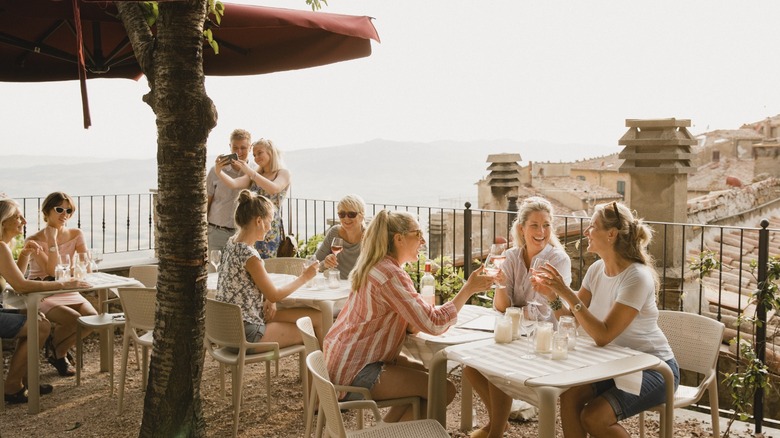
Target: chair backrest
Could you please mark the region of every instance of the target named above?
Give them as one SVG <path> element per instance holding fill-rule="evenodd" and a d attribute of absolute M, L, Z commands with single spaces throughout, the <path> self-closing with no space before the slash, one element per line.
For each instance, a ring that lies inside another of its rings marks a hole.
<path fill-rule="evenodd" d="M 322 351 L 317 350 L 307 356 L 306 363 L 312 375 L 316 390 L 320 401 L 319 406 L 321 414 L 324 411 L 325 419 L 325 426 L 328 436 L 337 437 L 346 437 L 346 432 L 338 403 L 338 397 L 334 385 L 331 383 Z"/>
<path fill-rule="evenodd" d="M 125 314 L 126 323 L 132 328 L 136 330 L 144 330 L 149 331 L 154 329 L 155 323 L 156 297 L 156 288 L 152 287 L 125 287 L 123 288 L 118 288 L 118 293 L 123 310 Z"/>
<path fill-rule="evenodd" d="M 271 273 L 288 274 L 298 276 L 302 274 L 304 267 L 305 259 L 292 257 L 276 257 L 274 258 L 264 259 L 264 265 L 267 272 Z"/>
<path fill-rule="evenodd" d="M 158 265 L 134 265 L 129 268 L 129 277 L 133 278 L 141 282 L 146 287 L 151 288 L 156 287 L 157 283 L 159 269 Z"/>
<path fill-rule="evenodd" d="M 296 324 L 301 334 L 306 352 L 307 356 L 313 352 L 320 350 L 319 342 L 315 335 L 312 320 L 307 316 L 299 318 L 296 322 Z"/>
<path fill-rule="evenodd" d="M 241 308 L 237 305 L 211 299 L 207 299 L 206 304 L 205 335 L 210 344 L 213 343 L 223 347 L 227 347 L 240 348 L 245 339 L 244 325 L 242 319 Z"/>
<path fill-rule="evenodd" d="M 676 311 L 660 310 L 658 321 L 659 326 L 666 336 L 675 355 L 677 362 L 681 369 L 689 370 L 704 375 L 705 379 L 714 373 L 725 328 L 724 324 L 711 318 L 691 313 Z"/>

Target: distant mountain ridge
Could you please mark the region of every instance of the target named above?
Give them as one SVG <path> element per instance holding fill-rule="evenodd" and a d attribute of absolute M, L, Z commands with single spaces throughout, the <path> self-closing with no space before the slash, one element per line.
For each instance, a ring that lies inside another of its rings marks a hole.
<path fill-rule="evenodd" d="M 510 140 L 412 142 L 393 141 L 377 139 L 362 143 L 321 148 L 284 151 L 283 158 L 293 177 L 292 196 L 300 198 L 321 199 L 338 199 L 348 193 L 358 193 L 369 202 L 421 205 L 439 205 L 442 199 L 476 199 L 475 182 L 487 175 L 487 155 L 498 153 L 520 153 L 523 165 L 529 161 L 569 161 L 617 152 L 621 148 L 586 145 L 564 145 L 541 141 L 522 142 Z M 0 191 L 14 197 L 42 197 L 53 191 L 62 190 L 74 195 L 88 195 L 146 193 L 157 186 L 157 172 L 156 159 L 138 160 L 124 159 L 110 160 L 91 157 L 15 156 L 4 156 L 0 166 Z M 212 164 L 215 156 L 210 155 L 207 162 Z"/>

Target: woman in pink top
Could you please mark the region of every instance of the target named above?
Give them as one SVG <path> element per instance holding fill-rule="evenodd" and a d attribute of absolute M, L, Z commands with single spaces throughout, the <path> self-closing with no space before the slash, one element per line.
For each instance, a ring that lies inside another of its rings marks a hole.
<path fill-rule="evenodd" d="M 43 202 L 41 209 L 46 227 L 29 237 L 29 241 L 38 242 L 43 249 L 31 257 L 29 279 L 40 279 L 53 278 L 60 255 L 69 255 L 72 261 L 74 254 L 88 252 L 81 229 L 67 228 L 66 224 L 76 210 L 75 204 L 70 196 L 62 192 L 55 192 L 48 195 Z M 55 324 L 53 335 L 47 342 L 47 349 L 50 350 L 49 363 L 53 365 L 61 376 L 74 376 L 75 372 L 68 358 L 68 350 L 74 345 L 78 318 L 83 315 L 97 315 L 96 309 L 78 291 L 48 296 L 40 302 L 40 311 Z M 87 330 L 81 336 L 86 336 L 91 332 Z"/>
<path fill-rule="evenodd" d="M 443 333 L 456 322 L 458 312 L 471 296 L 490 287 L 495 277 L 483 275 L 481 268 L 474 272 L 453 300 L 438 307 L 427 305 L 415 290 L 413 282 L 403 268 L 404 263 L 417 261 L 419 247 L 425 242 L 420 226 L 410 213 L 382 210 L 375 217 L 365 232 L 361 253 L 351 274 L 352 292 L 339 316 L 324 340 L 324 351 L 331 379 L 336 384 L 360 386 L 370 389 L 373 400 L 383 400 L 414 396 L 427 399 L 428 373 L 421 365 L 413 363 L 399 355 L 407 331 L 421 331 L 436 335 Z M 411 419 L 412 413 L 408 406 L 397 406 L 390 409 L 384 420 L 388 422 Z M 455 389 L 451 382 L 448 386 L 448 403 L 454 398 Z M 427 409 L 424 402 L 421 409 L 424 413 Z"/>

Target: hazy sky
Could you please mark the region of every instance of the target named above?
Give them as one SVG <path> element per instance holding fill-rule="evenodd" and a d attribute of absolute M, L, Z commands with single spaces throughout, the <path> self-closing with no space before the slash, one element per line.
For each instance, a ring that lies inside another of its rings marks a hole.
<path fill-rule="evenodd" d="M 373 44 L 373 54 L 367 58 L 305 70 L 250 77 L 206 78 L 207 91 L 219 111 L 219 122 L 209 138 L 210 155 L 226 149 L 230 130 L 237 127 L 249 129 L 255 137 L 269 137 L 285 150 L 358 143 L 377 138 L 414 141 L 499 139 L 532 140 L 617 146 L 626 118 L 690 118 L 694 135 L 709 129 L 730 129 L 780 113 L 780 89 L 777 78 L 780 60 L 775 51 L 780 2 L 769 0 L 742 2 L 710 0 L 595 1 L 459 0 L 331 0 L 324 12 L 372 16 L 382 42 Z M 145 80 L 89 80 L 88 85 L 93 125 L 88 131 L 82 128 L 78 82 L 26 84 L 0 82 L 0 155 L 14 153 L 141 158 L 151 158 L 157 153 L 153 112 L 140 99 L 149 90 Z M 304 0 L 265 1 L 251 0 L 246 3 L 307 9 Z"/>

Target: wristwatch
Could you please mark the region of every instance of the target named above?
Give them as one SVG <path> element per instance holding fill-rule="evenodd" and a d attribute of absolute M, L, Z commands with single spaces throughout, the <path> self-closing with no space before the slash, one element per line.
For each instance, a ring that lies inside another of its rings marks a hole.
<path fill-rule="evenodd" d="M 57 251 L 57 246 L 52 246 L 50 247 L 49 247 L 48 251 L 51 253 L 56 253 Z"/>
<path fill-rule="evenodd" d="M 579 312 L 583 307 L 583 306 L 582 302 L 578 302 L 572 309 L 573 312 Z"/>

